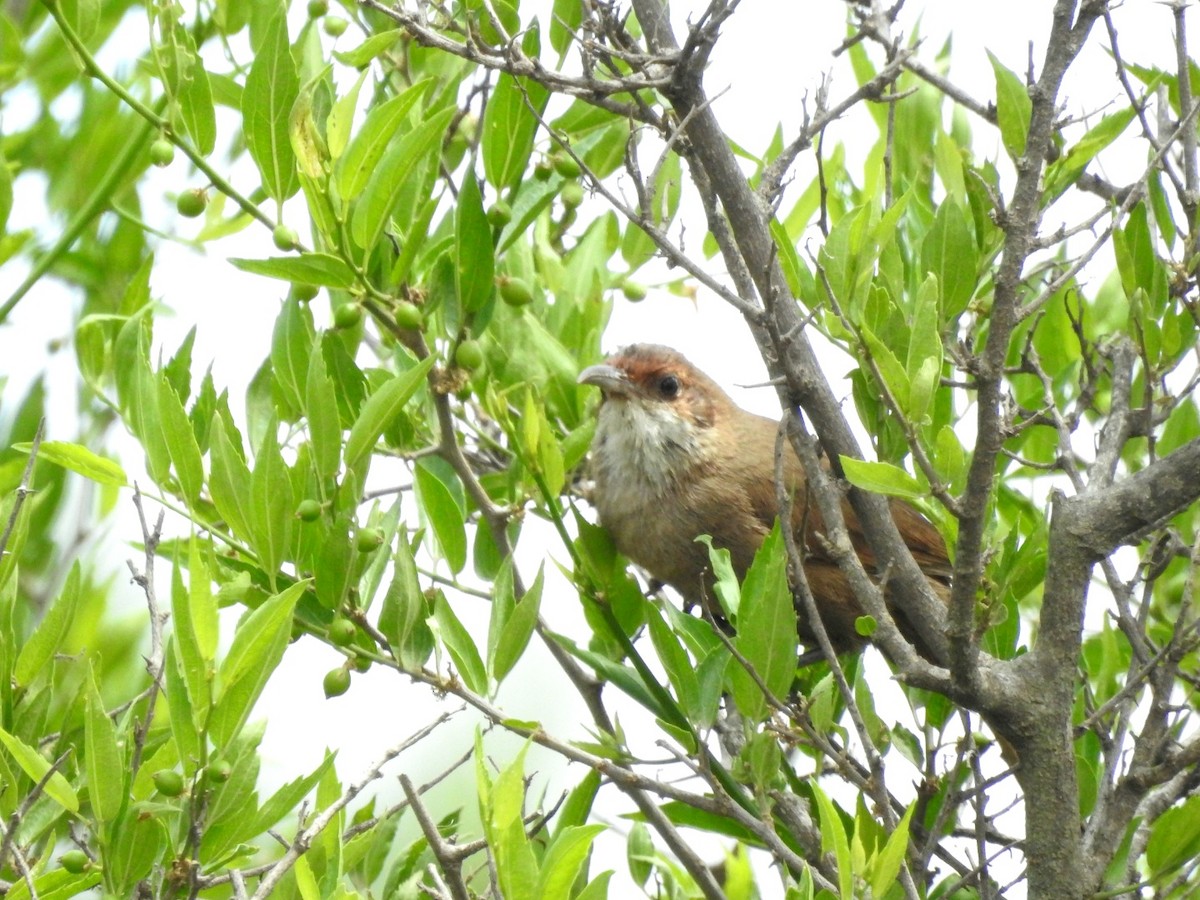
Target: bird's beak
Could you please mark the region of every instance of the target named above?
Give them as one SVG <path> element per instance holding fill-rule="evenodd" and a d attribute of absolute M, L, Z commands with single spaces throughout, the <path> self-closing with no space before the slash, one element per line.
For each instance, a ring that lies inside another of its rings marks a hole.
<path fill-rule="evenodd" d="M 605 395 L 612 393 L 624 395 L 629 394 L 632 388 L 632 384 L 623 370 L 609 364 L 598 364 L 586 368 L 578 376 L 577 383 L 599 387 Z"/>

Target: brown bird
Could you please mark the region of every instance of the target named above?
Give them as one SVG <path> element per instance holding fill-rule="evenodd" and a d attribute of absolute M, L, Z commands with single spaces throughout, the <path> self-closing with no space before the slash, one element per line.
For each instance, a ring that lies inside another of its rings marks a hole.
<path fill-rule="evenodd" d="M 659 580 L 677 589 L 689 604 L 702 604 L 714 594 L 707 547 L 694 539 L 707 533 L 715 546 L 728 549 L 739 578 L 743 577 L 778 515 L 774 475 L 777 422 L 739 408 L 720 386 L 675 350 L 660 345 L 636 344 L 623 349 L 602 364 L 585 368 L 578 381 L 601 388 L 602 398 L 592 450 L 594 501 L 602 524 L 611 532 L 618 550 Z M 824 526 L 815 505 L 806 509 L 805 473 L 790 449 L 784 460 L 785 476 L 794 493 L 792 527 L 804 531 L 805 573 L 831 642 L 840 653 L 862 645 L 854 621 L 863 613 L 846 578 L 816 538 Z M 944 544 L 937 530 L 910 505 L 893 500 L 892 515 L 920 567 L 943 597 L 951 570 Z M 869 572 L 881 569 L 868 547 L 852 508 L 844 500 L 842 506 L 851 541 Z M 916 636 L 899 611 L 892 609 L 899 626 L 911 640 Z M 800 636 L 811 642 L 812 631 L 802 620 Z"/>

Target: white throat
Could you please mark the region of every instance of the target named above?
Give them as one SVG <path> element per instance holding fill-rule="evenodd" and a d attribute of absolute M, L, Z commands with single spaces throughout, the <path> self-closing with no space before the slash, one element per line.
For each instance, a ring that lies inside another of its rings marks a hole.
<path fill-rule="evenodd" d="M 599 410 L 595 440 L 593 444 L 593 473 L 606 506 L 629 509 L 638 507 L 669 490 L 685 468 L 684 460 L 702 450 L 698 430 L 665 405 L 643 403 L 614 398 L 605 402 Z"/>

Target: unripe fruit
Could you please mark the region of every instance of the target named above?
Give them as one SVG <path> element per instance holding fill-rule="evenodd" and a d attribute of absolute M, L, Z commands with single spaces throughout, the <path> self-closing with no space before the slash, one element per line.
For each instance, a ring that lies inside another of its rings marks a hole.
<path fill-rule="evenodd" d="M 363 311 L 362 307 L 356 304 L 346 304 L 339 307 L 334 311 L 333 320 L 335 327 L 339 329 L 348 329 L 357 326 L 363 319 Z"/>
<path fill-rule="evenodd" d="M 319 288 L 313 285 L 297 283 L 293 283 L 289 294 L 295 299 L 303 303 L 309 302 L 316 297 L 319 292 Z"/>
<path fill-rule="evenodd" d="M 400 327 L 411 330 L 420 330 L 424 323 L 423 313 L 417 305 L 409 301 L 402 301 L 397 304 L 394 314 L 396 322 Z"/>
<path fill-rule="evenodd" d="M 207 782 L 215 784 L 220 784 L 228 781 L 232 773 L 232 766 L 226 759 L 219 758 L 214 760 L 210 761 L 204 772 L 204 777 Z"/>
<path fill-rule="evenodd" d="M 328 630 L 329 640 L 333 645 L 341 647 L 347 646 L 353 641 L 357 634 L 357 626 L 347 618 L 339 616 L 332 621 Z"/>
<path fill-rule="evenodd" d="M 321 505 L 317 500 L 309 498 L 301 501 L 296 510 L 295 516 L 305 522 L 312 522 L 317 520 L 321 514 Z"/>
<path fill-rule="evenodd" d="M 348 26 L 348 22 L 344 19 L 332 16 L 328 16 L 323 21 L 323 27 L 327 34 L 335 38 L 343 34 Z"/>
<path fill-rule="evenodd" d="M 160 138 L 152 143 L 150 150 L 150 158 L 154 165 L 164 167 L 168 165 L 173 161 L 175 153 L 174 147 L 169 140 Z"/>
<path fill-rule="evenodd" d="M 377 528 L 361 528 L 356 537 L 356 548 L 359 552 L 364 553 L 372 552 L 382 546 L 384 539 L 382 531 Z"/>
<path fill-rule="evenodd" d="M 68 872 L 72 874 L 79 874 L 85 871 L 90 865 L 90 860 L 84 852 L 76 849 L 64 852 L 60 857 L 60 865 Z"/>
<path fill-rule="evenodd" d="M 502 278 L 499 283 L 499 290 L 502 300 L 507 304 L 514 307 L 521 307 L 532 303 L 534 299 L 533 291 L 530 285 L 522 279 L 514 278 Z"/>
<path fill-rule="evenodd" d="M 560 194 L 560 198 L 564 206 L 569 209 L 574 209 L 581 205 L 585 196 L 583 187 L 578 181 L 570 181 L 565 184 L 562 189 Z"/>
<path fill-rule="evenodd" d="M 272 235 L 273 241 L 276 247 L 283 251 L 295 250 L 299 242 L 299 237 L 296 231 L 292 228 L 284 224 L 280 224 L 274 227 Z"/>
<path fill-rule="evenodd" d="M 200 216 L 206 209 L 208 202 L 207 192 L 203 189 L 191 189 L 179 194 L 176 204 L 178 213 L 186 217 L 193 218 Z"/>
<path fill-rule="evenodd" d="M 327 0 L 309 0 L 307 7 L 308 16 L 313 19 L 317 19 L 327 14 L 329 8 Z"/>
<path fill-rule="evenodd" d="M 487 212 L 488 219 L 493 228 L 501 229 L 511 221 L 512 215 L 512 210 L 510 205 L 506 202 L 502 200 L 497 200 Z"/>
<path fill-rule="evenodd" d="M 353 659 L 353 665 L 355 670 L 361 673 L 367 672 L 371 668 L 372 661 L 369 657 L 362 655 L 355 655 Z"/>
<path fill-rule="evenodd" d="M 647 289 L 645 286 L 635 282 L 625 281 L 622 287 L 622 291 L 627 300 L 634 302 L 638 302 L 644 299 L 647 295 Z"/>
<path fill-rule="evenodd" d="M 349 672 L 346 668 L 338 667 L 327 672 L 323 680 L 323 691 L 326 698 L 332 698 L 346 693 L 350 687 L 351 677 Z"/>
<path fill-rule="evenodd" d="M 184 784 L 182 776 L 177 771 L 164 769 L 157 772 L 153 775 L 153 782 L 158 792 L 167 797 L 177 797 L 183 792 Z"/>
<path fill-rule="evenodd" d="M 577 178 L 583 173 L 580 164 L 572 157 L 565 155 L 556 155 L 551 156 L 551 162 L 554 169 L 558 174 L 566 178 Z"/>
<path fill-rule="evenodd" d="M 459 344 L 455 352 L 455 363 L 460 367 L 467 370 L 476 370 L 484 363 L 484 357 L 482 349 L 478 341 L 471 339 L 466 339 Z"/>
<path fill-rule="evenodd" d="M 544 181 L 548 180 L 555 170 L 553 166 L 548 160 L 542 159 L 535 165 L 533 174 L 535 179 L 539 181 Z"/>

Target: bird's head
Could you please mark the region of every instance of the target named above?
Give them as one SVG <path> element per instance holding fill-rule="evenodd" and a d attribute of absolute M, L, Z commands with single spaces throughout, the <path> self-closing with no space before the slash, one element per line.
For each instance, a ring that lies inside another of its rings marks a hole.
<path fill-rule="evenodd" d="M 679 480 L 688 467 L 708 459 L 718 438 L 718 425 L 737 409 L 725 391 L 677 351 L 662 345 L 636 344 L 621 349 L 603 363 L 585 368 L 577 381 L 600 388 L 602 396 L 594 445 L 598 478 L 632 479 L 645 489 L 657 490 Z"/>

